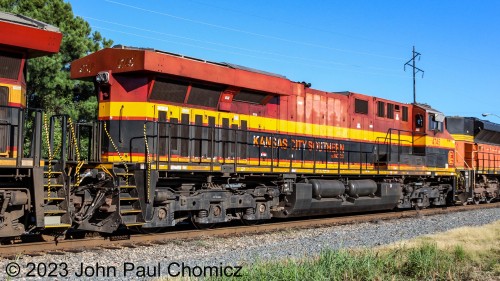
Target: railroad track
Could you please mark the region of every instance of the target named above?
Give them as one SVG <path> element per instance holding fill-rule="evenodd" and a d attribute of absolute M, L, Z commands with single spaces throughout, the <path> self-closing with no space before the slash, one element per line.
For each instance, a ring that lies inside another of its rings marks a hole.
<path fill-rule="evenodd" d="M 151 246 L 157 244 L 164 244 L 176 240 L 187 240 L 210 236 L 220 236 L 239 235 L 255 233 L 261 233 L 286 229 L 295 229 L 326 226 L 343 225 L 351 223 L 376 222 L 383 220 L 399 219 L 442 214 L 446 213 L 467 211 L 479 209 L 500 208 L 500 202 L 497 203 L 487 204 L 426 209 L 422 210 L 412 210 L 395 212 L 377 213 L 312 219 L 274 222 L 259 225 L 245 226 L 240 225 L 201 230 L 189 230 L 175 231 L 153 234 L 133 234 L 125 237 L 121 236 L 99 237 L 80 239 L 72 239 L 4 245 L 0 245 L 0 257 L 9 259 L 13 259 L 21 255 L 36 255 L 47 254 L 60 255 L 69 252 L 80 252 L 84 250 L 90 250 L 102 248 L 110 249 L 131 248 L 142 246 Z"/>

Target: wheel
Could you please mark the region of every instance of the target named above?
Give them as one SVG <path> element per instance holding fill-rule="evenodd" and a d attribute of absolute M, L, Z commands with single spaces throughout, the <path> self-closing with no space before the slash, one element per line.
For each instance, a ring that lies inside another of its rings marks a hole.
<path fill-rule="evenodd" d="M 247 215 L 253 215 L 255 211 L 253 208 L 250 208 L 246 210 L 239 213 L 239 215 L 241 222 L 245 225 L 249 226 L 258 224 L 261 221 L 259 220 L 250 220 L 244 219 L 244 216 Z"/>
<path fill-rule="evenodd" d="M 138 230 L 143 234 L 153 234 L 158 233 L 164 231 L 165 228 L 161 227 L 149 228 L 145 228 L 139 227 Z"/>
<path fill-rule="evenodd" d="M 210 229 L 214 227 L 215 225 L 215 223 L 212 223 L 204 224 L 196 222 L 197 217 L 198 217 L 196 213 L 192 213 L 190 217 L 191 218 L 191 222 L 195 228 L 202 230 L 203 229 Z"/>
<path fill-rule="evenodd" d="M 241 221 L 244 225 L 249 226 L 256 225 L 260 223 L 260 220 L 246 220 L 242 218 L 241 217 Z"/>

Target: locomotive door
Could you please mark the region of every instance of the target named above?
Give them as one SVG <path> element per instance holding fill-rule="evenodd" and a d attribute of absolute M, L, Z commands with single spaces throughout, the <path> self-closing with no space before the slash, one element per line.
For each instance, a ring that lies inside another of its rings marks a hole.
<path fill-rule="evenodd" d="M 9 122 L 9 109 L 4 107 L 0 107 L 0 156 L 8 156 L 7 146 L 8 148 L 9 126 L 7 125 Z M 0 89 L 0 106 L 8 106 L 8 100 L 9 92 L 7 87 L 1 86 Z"/>
<path fill-rule="evenodd" d="M 248 135 L 248 118 L 244 116 L 238 115 L 234 115 L 232 119 L 232 123 L 231 128 L 236 131 L 234 133 L 235 139 L 235 145 L 234 149 L 235 155 L 235 161 L 237 161 L 237 164 L 247 164 L 248 144 L 249 144 Z"/>
<path fill-rule="evenodd" d="M 175 107 L 168 108 L 167 113 L 166 111 L 167 107 L 158 107 L 158 120 L 167 120 L 169 123 L 161 128 L 161 133 L 165 133 L 163 144 L 159 144 L 161 149 L 166 153 L 166 155 L 170 154 L 170 161 L 177 162 L 189 162 L 191 153 L 190 144 L 191 139 L 190 128 L 190 114 L 191 110 L 187 108 L 180 109 Z"/>
<path fill-rule="evenodd" d="M 372 143 L 374 139 L 373 127 L 374 129 L 373 119 L 373 115 L 368 117 L 364 117 L 363 120 L 364 129 L 363 136 L 363 140 L 360 146 L 360 151 L 359 155 L 360 159 L 360 164 L 363 169 L 368 169 L 368 165 L 373 164 L 373 154 L 374 148 Z"/>
<path fill-rule="evenodd" d="M 167 143 L 169 142 L 170 127 L 167 123 L 168 119 L 167 120 L 168 112 L 168 107 L 162 106 L 157 106 L 157 110 L 158 116 L 157 115 L 158 125 L 158 149 L 160 161 L 167 161 L 168 157 L 168 149 L 171 149 L 171 144 Z"/>
<path fill-rule="evenodd" d="M 229 163 L 246 163 L 247 152 L 246 151 L 247 136 L 246 131 L 248 124 L 246 118 L 236 115 L 231 114 L 219 113 L 219 125 L 217 147 L 219 161 L 224 164 Z"/>
<path fill-rule="evenodd" d="M 427 124 L 426 119 L 426 110 L 415 106 L 413 108 L 413 115 L 414 121 L 412 126 L 413 130 L 412 151 L 412 155 L 425 156 L 426 152 L 426 128 Z M 417 158 L 415 165 L 422 165 L 425 163 L 423 158 Z"/>
<path fill-rule="evenodd" d="M 250 116 L 248 118 L 248 127 L 253 129 L 247 133 L 247 163 L 249 164 L 261 166 L 267 166 L 271 164 L 271 158 L 273 154 L 271 149 L 272 137 L 271 133 L 265 133 L 266 130 L 270 129 L 269 124 L 266 124 L 262 115 L 262 110 L 260 105 L 250 105 L 249 108 L 250 112 Z"/>
<path fill-rule="evenodd" d="M 192 116 L 194 119 L 194 124 L 191 124 L 191 141 L 190 145 L 191 153 L 191 160 L 196 163 L 209 163 L 213 161 L 214 157 L 214 152 L 216 129 L 216 118 L 209 115 L 212 113 L 201 110 L 192 110 Z"/>
<path fill-rule="evenodd" d="M 191 162 L 191 158 L 192 154 L 191 145 L 192 136 L 191 133 L 193 128 L 191 128 L 190 123 L 191 109 L 186 108 L 182 108 L 180 112 L 179 121 L 179 139 L 178 144 L 179 158 L 179 162 Z"/>
<path fill-rule="evenodd" d="M 373 141 L 373 111 L 370 104 L 367 100 L 355 98 L 354 107 L 351 120 L 352 120 L 350 137 L 352 140 L 350 144 L 345 149 L 345 156 L 349 164 L 360 165 L 366 167 L 370 162 L 369 155 L 373 150 L 373 144 L 367 144 Z"/>

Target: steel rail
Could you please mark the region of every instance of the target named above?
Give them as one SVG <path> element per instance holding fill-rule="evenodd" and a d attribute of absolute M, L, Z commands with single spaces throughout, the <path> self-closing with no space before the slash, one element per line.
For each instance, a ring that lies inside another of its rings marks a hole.
<path fill-rule="evenodd" d="M 233 226 L 210 229 L 173 231 L 153 234 L 140 234 L 130 235 L 129 239 L 119 240 L 113 240 L 113 237 L 100 237 L 81 239 L 68 239 L 64 240 L 13 244 L 0 246 L 0 256 L 9 259 L 14 259 L 22 255 L 59 254 L 64 254 L 64 252 L 76 252 L 102 248 L 115 249 L 124 247 L 151 246 L 157 244 L 164 244 L 174 240 L 189 240 L 206 237 L 221 237 L 235 235 L 262 233 L 287 229 L 297 229 L 343 225 L 354 223 L 376 222 L 386 220 L 409 218 L 475 210 L 480 209 L 500 208 L 500 202 L 488 204 L 445 207 L 420 210 L 413 210 L 355 215 L 317 218 L 313 219 L 272 222 L 259 225 L 245 226 Z"/>

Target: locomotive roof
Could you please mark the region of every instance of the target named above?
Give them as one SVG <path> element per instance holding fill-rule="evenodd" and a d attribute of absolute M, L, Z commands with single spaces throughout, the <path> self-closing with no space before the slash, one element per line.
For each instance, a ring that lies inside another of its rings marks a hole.
<path fill-rule="evenodd" d="M 293 82 L 288 79 L 284 76 L 234 64 L 213 62 L 195 58 L 172 53 L 160 51 L 154 49 L 127 47 L 119 45 L 112 48 L 107 48 L 94 53 L 73 62 L 71 68 L 71 78 L 76 79 L 93 79 L 101 71 L 109 71 L 116 73 L 145 72 L 184 77 L 212 83 L 220 84 L 238 87 L 281 95 L 288 95 L 299 87 L 305 88 L 302 84 Z"/>
<path fill-rule="evenodd" d="M 19 14 L 16 15 L 0 11 L 0 21 L 4 21 L 29 26 L 35 27 L 40 29 L 52 31 L 56 32 L 60 32 L 59 28 L 56 27 L 51 25 Z"/>
<path fill-rule="evenodd" d="M 475 137 L 475 141 L 485 143 L 499 145 L 500 143 L 500 125 L 486 120 L 476 119 L 475 130 L 476 135 Z"/>
<path fill-rule="evenodd" d="M 442 112 L 438 110 L 425 103 L 415 103 L 415 105 L 425 109 L 429 111 L 437 113 L 441 113 Z"/>
<path fill-rule="evenodd" d="M 485 120 L 479 119 L 475 117 L 465 117 L 454 116 L 450 117 L 447 117 L 447 128 L 450 133 L 454 134 L 458 134 L 469 135 L 474 136 L 474 141 L 480 143 L 484 143 L 493 144 L 497 145 L 500 144 L 500 124 L 495 123 Z"/>
<path fill-rule="evenodd" d="M 479 122 L 482 123 L 483 126 L 482 127 L 483 130 L 494 131 L 492 132 L 500 133 L 500 124 L 494 123 L 490 121 L 478 119 Z"/>
<path fill-rule="evenodd" d="M 113 48 L 122 49 L 138 50 L 151 51 L 180 57 L 192 60 L 195 60 L 207 63 L 209 63 L 217 65 L 226 66 L 235 69 L 239 69 L 262 74 L 279 77 L 280 78 L 287 79 L 286 76 L 278 74 L 257 69 L 226 62 L 217 62 L 209 61 L 180 54 L 159 50 L 152 48 L 144 48 L 128 46 L 120 45 L 114 45 Z"/>
<path fill-rule="evenodd" d="M 28 57 L 33 57 L 42 56 L 58 52 L 62 38 L 62 34 L 58 28 L 49 24 L 21 15 L 16 15 L 4 12 L 0 12 L 0 45 L 18 51 L 28 51 Z"/>

